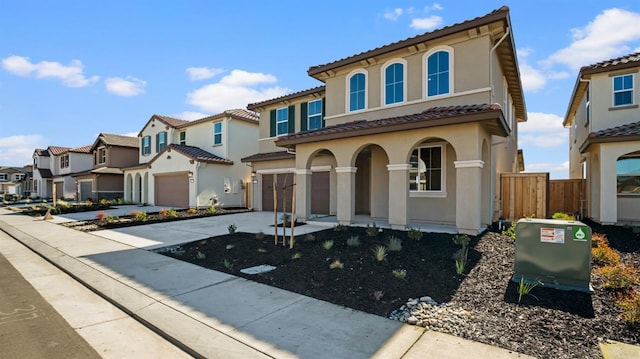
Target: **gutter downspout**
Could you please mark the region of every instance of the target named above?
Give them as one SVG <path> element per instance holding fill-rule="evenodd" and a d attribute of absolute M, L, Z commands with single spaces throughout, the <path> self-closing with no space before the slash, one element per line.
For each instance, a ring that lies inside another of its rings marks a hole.
<path fill-rule="evenodd" d="M 492 67 L 493 67 L 492 55 L 495 50 L 502 42 L 506 37 L 510 35 L 510 29 L 511 28 L 507 27 L 506 32 L 500 39 L 490 50 L 489 58 L 489 62 L 490 68 L 489 67 L 491 95 L 490 102 L 491 103 L 493 103 L 494 96 L 493 75 Z"/>

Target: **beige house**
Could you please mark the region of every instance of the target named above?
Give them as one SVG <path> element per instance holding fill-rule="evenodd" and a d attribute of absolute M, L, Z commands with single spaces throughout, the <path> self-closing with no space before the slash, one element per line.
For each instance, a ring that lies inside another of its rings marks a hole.
<path fill-rule="evenodd" d="M 323 213 L 335 214 L 341 224 L 352 224 L 356 215 L 369 216 L 373 220 L 387 221 L 392 228 L 403 229 L 416 223 L 453 225 L 461 233 L 477 234 L 499 217 L 499 177 L 502 172 L 518 172 L 517 122 L 527 120 L 508 7 L 503 7 L 484 16 L 383 46 L 309 69 L 308 74 L 325 84 L 319 87 L 275 99 L 249 105 L 248 109 L 260 112 L 259 152 L 242 160 L 253 167 L 258 182 L 253 204 L 256 209 L 269 210 L 273 208 L 273 185 L 280 189 L 296 178 L 296 216 L 304 220 Z M 316 204 L 319 198 L 327 203 Z"/>
<path fill-rule="evenodd" d="M 77 185 L 76 189 L 80 202 L 89 199 L 96 201 L 102 199 L 116 199 L 124 197 L 124 173 L 123 168 L 132 166 L 138 164 L 138 152 L 139 142 L 137 137 L 124 136 L 120 135 L 100 133 L 91 147 L 91 151 L 93 155 L 93 167 L 91 170 L 75 174 Z"/>
<path fill-rule="evenodd" d="M 257 116 L 245 110 L 237 109 L 193 121 L 187 121 L 159 115 L 153 115 L 138 134 L 139 148 L 137 165 L 124 169 L 125 200 L 175 208 L 199 208 L 217 205 L 228 207 L 246 207 L 248 199 L 247 184 L 251 182 L 251 169 L 240 161 L 241 158 L 257 151 L 258 127 Z"/>
<path fill-rule="evenodd" d="M 30 191 L 31 177 L 32 171 L 30 166 L 18 167 L 0 166 L 0 195 L 18 195 L 22 196 Z"/>
<path fill-rule="evenodd" d="M 640 84 L 639 76 L 640 68 L 640 52 L 601 62 L 581 68 L 571 98 L 563 124 L 570 128 L 570 178 L 586 178 L 587 186 L 586 216 L 602 224 L 624 224 L 640 222 Z"/>
<path fill-rule="evenodd" d="M 92 168 L 92 160 L 91 145 L 73 148 L 56 146 L 50 146 L 45 149 L 35 149 L 33 156 L 34 164 L 33 175 L 33 189 L 31 197 L 51 198 L 55 195 L 56 199 L 77 199 L 77 194 L 74 174 L 86 171 Z"/>

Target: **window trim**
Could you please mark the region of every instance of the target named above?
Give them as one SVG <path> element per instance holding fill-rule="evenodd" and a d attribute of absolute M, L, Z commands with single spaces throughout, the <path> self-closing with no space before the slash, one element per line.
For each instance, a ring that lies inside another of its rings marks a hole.
<path fill-rule="evenodd" d="M 289 108 L 290 107 L 286 106 L 285 107 L 277 108 L 275 114 L 276 112 L 275 119 L 276 117 L 275 125 L 275 129 L 276 137 L 288 134 L 289 132 L 288 124 L 289 122 Z M 287 126 L 285 130 L 282 134 L 279 130 L 279 128 L 281 123 L 285 123 Z M 283 119 L 279 119 L 279 114 L 281 111 L 287 115 Z"/>
<path fill-rule="evenodd" d="M 179 134 L 179 144 L 182 145 L 186 145 L 186 131 L 180 131 Z"/>
<path fill-rule="evenodd" d="M 367 89 L 368 87 L 368 71 L 360 69 L 359 70 L 355 70 L 348 74 L 346 78 L 346 113 L 353 113 L 366 110 L 368 107 Z M 355 110 L 351 110 L 351 79 L 357 75 L 364 75 L 364 87 L 362 91 L 364 96 L 363 103 L 363 107 Z"/>
<path fill-rule="evenodd" d="M 382 81 L 381 102 L 383 107 L 396 105 L 404 103 L 408 101 L 407 86 L 407 61 L 404 59 L 392 59 L 387 62 L 381 69 L 381 83 Z M 391 103 L 386 103 L 387 91 L 387 85 L 386 72 L 388 68 L 397 64 L 403 65 L 402 66 L 403 73 L 402 78 L 402 86 L 403 96 L 402 100 Z"/>
<path fill-rule="evenodd" d="M 97 160 L 97 164 L 105 164 L 107 161 L 107 152 L 105 147 L 101 147 L 97 149 L 98 153 Z M 104 156 L 104 160 L 103 158 Z"/>
<path fill-rule="evenodd" d="M 432 49 L 424 54 L 422 59 L 423 69 L 424 72 L 422 77 L 423 85 L 423 98 L 427 99 L 438 98 L 436 97 L 451 95 L 455 93 L 454 82 L 454 49 L 449 46 L 437 46 Z M 449 92 L 430 96 L 428 94 L 428 76 L 429 78 L 428 60 L 430 56 L 441 51 L 447 52 L 449 55 L 449 74 L 448 78 L 449 82 Z"/>
<path fill-rule="evenodd" d="M 69 166 L 69 154 L 64 154 L 60 156 L 59 165 L 61 169 L 64 168 L 68 168 Z"/>
<path fill-rule="evenodd" d="M 635 78 L 634 73 L 626 73 L 624 74 L 619 74 L 612 76 L 611 84 L 612 86 L 612 107 L 617 108 L 629 106 L 634 106 L 634 96 Z M 628 77 L 627 76 L 631 77 L 631 88 L 615 91 L 615 80 L 618 78 Z M 625 92 L 631 92 L 631 102 L 622 104 L 616 104 L 616 100 L 615 95 L 618 93 L 622 93 Z"/>
<path fill-rule="evenodd" d="M 167 146 L 168 145 L 167 140 L 167 132 L 165 131 L 161 131 L 163 132 L 158 132 L 156 135 L 156 153 L 159 153 L 163 151 Z M 161 137 L 163 137 L 162 140 L 164 141 L 161 141 Z"/>
<path fill-rule="evenodd" d="M 143 156 L 146 156 L 151 154 L 151 136 L 147 135 L 149 136 L 146 136 L 142 137 L 141 142 L 141 152 Z M 145 147 L 145 138 L 148 142 Z"/>
<path fill-rule="evenodd" d="M 640 192 L 622 192 L 618 189 L 619 185 L 618 179 L 621 175 L 618 172 L 617 165 L 620 160 L 631 159 L 635 159 L 640 162 L 640 154 L 628 154 L 619 157 L 616 161 L 616 194 L 619 196 L 631 196 L 635 197 L 640 196 Z M 640 173 L 637 174 L 634 173 L 630 174 L 624 174 L 621 176 L 628 177 L 636 177 L 639 179 L 636 181 L 640 182 Z"/>
<path fill-rule="evenodd" d="M 5 173 L 0 173 L 0 181 L 8 181 L 8 175 Z"/>
<path fill-rule="evenodd" d="M 218 121 L 213 123 L 213 145 L 215 146 L 219 146 L 223 144 L 223 126 L 222 121 Z M 216 140 L 216 136 L 219 136 L 220 139 L 218 143 Z M 216 130 L 216 128 L 219 124 L 219 131 Z"/>
<path fill-rule="evenodd" d="M 307 125 L 307 130 L 313 130 L 323 128 L 322 124 L 323 120 L 322 108 L 324 99 L 320 98 L 315 100 L 309 101 L 307 103 L 307 119 L 306 117 Z M 315 102 L 320 102 L 320 112 L 316 114 L 311 115 L 310 108 L 310 104 L 313 103 L 317 103 Z M 311 119 L 312 115 L 313 117 L 318 117 L 319 119 L 319 126 L 317 127 L 312 128 L 311 123 Z"/>
<path fill-rule="evenodd" d="M 447 178 L 446 171 L 447 164 L 446 160 L 447 142 L 426 142 L 428 143 L 423 143 L 416 146 L 412 147 L 410 154 L 417 149 L 426 148 L 430 148 L 439 147 L 441 151 L 441 190 L 410 190 L 410 182 L 406 184 L 409 186 L 409 197 L 447 198 L 446 181 Z M 411 181 L 411 164 L 408 160 L 409 168 L 409 181 Z"/>

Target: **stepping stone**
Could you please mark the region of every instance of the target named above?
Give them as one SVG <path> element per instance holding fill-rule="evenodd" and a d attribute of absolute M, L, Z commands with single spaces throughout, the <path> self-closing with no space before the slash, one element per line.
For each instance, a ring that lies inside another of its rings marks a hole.
<path fill-rule="evenodd" d="M 636 358 L 640 358 L 640 346 L 623 343 L 611 340 L 606 340 L 608 341 L 599 343 L 600 348 L 604 359 L 615 359 Z"/>
<path fill-rule="evenodd" d="M 258 265 L 260 266 L 256 266 L 248 268 L 242 269 L 240 272 L 247 274 L 253 275 L 258 274 L 265 273 L 273 270 L 277 268 L 276 267 L 268 265 Z"/>

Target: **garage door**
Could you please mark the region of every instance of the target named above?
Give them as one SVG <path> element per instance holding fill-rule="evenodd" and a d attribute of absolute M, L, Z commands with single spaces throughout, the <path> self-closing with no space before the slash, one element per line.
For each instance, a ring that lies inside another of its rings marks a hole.
<path fill-rule="evenodd" d="M 177 208 L 189 208 L 189 183 L 187 173 L 179 174 L 156 176 L 155 179 L 155 206 L 163 206 Z"/>
<path fill-rule="evenodd" d="M 329 214 L 329 203 L 330 191 L 329 172 L 312 172 L 311 203 L 311 214 Z"/>
<path fill-rule="evenodd" d="M 262 175 L 262 211 L 273 211 L 274 207 L 273 186 L 274 176 L 277 176 L 277 205 L 278 211 L 283 212 L 283 196 L 287 196 L 284 199 L 286 204 L 287 212 L 291 211 L 293 187 L 292 188 L 294 174 L 290 173 L 273 175 L 272 174 L 266 175 Z M 283 194 L 283 188 L 285 189 Z"/>

